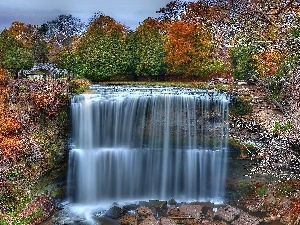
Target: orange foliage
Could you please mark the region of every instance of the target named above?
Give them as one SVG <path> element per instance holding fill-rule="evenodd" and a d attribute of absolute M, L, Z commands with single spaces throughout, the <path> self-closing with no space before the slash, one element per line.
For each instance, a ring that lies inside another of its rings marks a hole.
<path fill-rule="evenodd" d="M 0 67 L 0 87 L 4 85 L 6 83 L 6 79 L 7 79 L 5 75 L 5 70 Z"/>
<path fill-rule="evenodd" d="M 5 118 L 5 116 L 8 116 L 6 112 L 3 109 L 2 111 L 2 115 L 0 117 L 0 134 L 5 135 L 13 134 L 17 132 L 21 127 L 21 123 L 15 119 L 10 117 L 6 118 L 8 117 Z"/>
<path fill-rule="evenodd" d="M 115 32 L 123 34 L 125 34 L 125 27 L 121 24 L 117 22 L 112 18 L 101 14 L 102 15 L 95 15 L 95 17 L 93 21 L 90 24 L 88 28 L 87 33 L 93 33 L 96 31 L 101 31 L 105 33 L 106 34 L 110 34 Z"/>
<path fill-rule="evenodd" d="M 4 70 L 0 68 L 0 156 L 4 154 L 4 157 L 9 157 L 15 155 L 20 150 L 19 147 L 20 145 L 19 140 L 16 134 L 21 127 L 21 123 L 16 119 L 11 116 L 7 111 L 6 108 L 7 108 L 5 103 L 6 101 L 5 97 L 6 95 L 6 87 L 5 83 L 6 79 L 5 72 Z"/>
<path fill-rule="evenodd" d="M 270 48 L 268 48 L 259 56 L 257 56 L 258 68 L 259 72 L 261 77 L 271 76 L 274 75 L 274 74 L 280 65 L 282 61 L 282 55 L 279 50 L 274 49 Z"/>
<path fill-rule="evenodd" d="M 16 21 L 14 21 L 11 26 L 8 30 L 16 39 L 23 43 L 23 44 L 26 48 L 30 48 L 33 45 L 35 36 L 37 31 L 37 27 L 36 25 L 26 24 L 22 22 Z"/>
<path fill-rule="evenodd" d="M 228 17 L 226 10 L 223 7 L 214 5 L 210 6 L 205 5 L 199 1 L 197 2 L 190 2 L 187 6 L 186 13 L 182 15 L 182 20 L 200 24 L 207 23 L 211 23 L 224 20 Z"/>
<path fill-rule="evenodd" d="M 209 52 L 210 40 L 208 33 L 199 25 L 192 23 L 181 21 L 176 21 L 168 28 L 167 35 L 167 41 L 165 45 L 165 50 L 167 54 L 165 61 L 169 66 L 168 68 L 168 72 L 173 73 L 180 73 L 190 75 L 197 75 L 201 69 L 203 60 L 209 56 Z"/>
<path fill-rule="evenodd" d="M 17 154 L 20 150 L 20 143 L 19 139 L 15 137 L 3 136 L 0 135 L 0 156 L 2 153 L 5 157 L 9 157 L 16 156 Z"/>

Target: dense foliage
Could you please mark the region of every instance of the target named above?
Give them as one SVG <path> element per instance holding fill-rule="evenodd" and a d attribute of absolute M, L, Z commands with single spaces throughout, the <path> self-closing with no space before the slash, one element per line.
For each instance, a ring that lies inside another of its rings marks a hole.
<path fill-rule="evenodd" d="M 32 67 L 33 63 L 33 59 L 31 54 L 29 50 L 23 45 L 23 43 L 15 39 L 13 35 L 9 32 L 9 31 L 5 30 L 1 33 L 0 38 L 0 66 L 5 69 L 9 70 L 15 77 L 19 76 L 17 75 L 19 70 L 28 68 Z"/>
<path fill-rule="evenodd" d="M 32 62 L 56 62 L 60 68 L 69 70 L 69 75 L 78 78 L 86 78 L 93 81 L 115 80 L 121 77 L 131 77 L 135 79 L 142 77 L 152 78 L 156 76 L 186 76 L 194 80 L 208 79 L 217 76 L 227 76 L 230 72 L 235 79 L 261 79 L 275 96 L 281 91 L 278 82 L 281 78 L 289 76 L 289 72 L 299 65 L 299 6 L 295 0 L 275 1 L 225 1 L 221 0 L 213 1 L 199 0 L 195 2 L 189 2 L 174 0 L 157 11 L 159 17 L 146 19 L 133 31 L 108 16 L 101 13 L 95 13 L 86 26 L 80 19 L 69 15 L 62 15 L 39 26 L 14 21 L 9 29 L 2 31 L 0 38 L 0 62 L 2 67 L 8 70 L 16 77 L 19 70 L 32 66 Z"/>
<path fill-rule="evenodd" d="M 39 208 L 35 204 L 35 209 L 28 214 L 23 211 L 24 207 L 35 198 L 44 199 L 46 193 L 41 192 L 41 177 L 55 168 L 64 161 L 67 135 L 68 113 L 68 106 L 69 98 L 67 81 L 63 80 L 52 80 L 52 81 L 20 79 L 14 80 L 5 76 L 5 71 L 1 68 L 0 73 L 0 173 L 0 224 L 31 224 L 32 221 L 40 222 L 41 215 L 51 213 L 48 209 Z"/>

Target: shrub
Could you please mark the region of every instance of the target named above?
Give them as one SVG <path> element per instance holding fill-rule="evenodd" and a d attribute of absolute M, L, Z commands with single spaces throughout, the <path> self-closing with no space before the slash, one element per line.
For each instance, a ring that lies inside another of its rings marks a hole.
<path fill-rule="evenodd" d="M 251 104 L 250 103 L 250 99 L 246 98 L 238 97 L 234 99 L 233 100 L 233 104 L 232 102 L 231 110 L 230 110 L 233 115 L 238 116 L 242 116 L 246 115 L 251 112 L 252 108 Z"/>
<path fill-rule="evenodd" d="M 83 93 L 85 90 L 89 88 L 90 84 L 90 82 L 86 79 L 75 79 L 69 82 L 69 90 L 72 95 L 75 95 Z"/>

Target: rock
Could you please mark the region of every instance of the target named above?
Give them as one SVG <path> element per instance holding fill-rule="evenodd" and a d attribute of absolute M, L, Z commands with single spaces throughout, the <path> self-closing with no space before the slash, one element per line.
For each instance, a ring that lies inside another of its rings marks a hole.
<path fill-rule="evenodd" d="M 135 215 L 128 215 L 128 214 L 124 216 L 120 219 L 119 219 L 118 223 L 119 221 L 120 225 L 135 225 L 139 224 L 137 223 L 138 219 L 137 221 L 137 217 L 136 213 Z"/>
<path fill-rule="evenodd" d="M 208 223 L 204 222 L 202 223 L 205 225 L 227 225 L 227 223 L 223 221 L 214 221 L 212 222 L 206 222 Z"/>
<path fill-rule="evenodd" d="M 138 210 L 136 210 L 140 221 L 141 220 L 142 220 L 146 218 L 151 215 L 152 215 L 152 212 L 150 208 L 143 206 L 141 206 L 136 209 Z"/>
<path fill-rule="evenodd" d="M 237 81 L 237 85 L 243 86 L 241 85 L 247 85 L 247 82 L 243 81 L 239 81 L 238 83 Z"/>
<path fill-rule="evenodd" d="M 250 201 L 247 202 L 247 204 L 245 204 L 245 208 L 251 212 L 260 212 L 264 211 L 263 206 L 264 208 L 264 198 L 260 198 L 262 199 L 257 199 Z"/>
<path fill-rule="evenodd" d="M 242 225 L 240 224 L 247 225 L 259 225 L 262 221 L 263 223 L 263 220 L 257 217 L 249 215 L 248 213 L 244 212 L 242 212 L 237 220 L 234 221 L 230 224 L 235 225 Z"/>
<path fill-rule="evenodd" d="M 157 210 L 155 211 L 161 211 L 159 212 L 166 210 L 167 208 L 167 203 L 166 201 L 154 200 L 150 200 L 148 205 L 150 208 L 153 207 Z"/>
<path fill-rule="evenodd" d="M 105 216 L 113 219 L 118 219 L 122 217 L 125 213 L 126 211 L 123 209 L 119 207 L 115 206 L 112 207 L 108 210 L 107 211 L 105 214 Z"/>
<path fill-rule="evenodd" d="M 158 222 L 152 214 L 151 216 L 149 216 L 140 223 L 138 224 L 143 225 L 156 225 L 157 224 L 158 225 L 159 224 L 159 220 Z"/>
<path fill-rule="evenodd" d="M 163 217 L 161 217 L 159 223 L 160 221 L 160 225 L 176 225 L 176 222 L 173 220 L 169 218 Z"/>
<path fill-rule="evenodd" d="M 231 222 L 237 219 L 243 211 L 235 207 L 228 205 L 224 206 L 226 207 L 220 207 L 215 213 L 214 219 L 219 219 L 223 220 L 227 222 Z"/>
<path fill-rule="evenodd" d="M 176 199 L 171 198 L 167 203 L 169 204 L 167 205 L 176 205 L 178 203 L 174 200 Z"/>
<path fill-rule="evenodd" d="M 202 215 L 202 210 L 203 206 L 199 204 L 195 205 L 191 205 L 193 204 L 189 205 L 181 205 L 179 208 L 179 210 L 183 215 L 188 216 L 193 218 L 198 219 L 202 218 L 203 214 Z"/>
<path fill-rule="evenodd" d="M 182 216 L 183 214 L 179 209 L 179 208 L 174 207 L 176 206 L 171 206 L 168 210 L 167 212 L 167 216 L 173 217 L 176 216 L 174 217 Z"/>

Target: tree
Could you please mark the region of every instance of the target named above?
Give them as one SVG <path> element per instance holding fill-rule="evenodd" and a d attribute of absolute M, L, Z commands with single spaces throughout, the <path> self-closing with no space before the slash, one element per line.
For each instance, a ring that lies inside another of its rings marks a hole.
<path fill-rule="evenodd" d="M 125 35 L 125 30 L 124 26 L 117 22 L 113 19 L 111 17 L 100 14 L 98 17 L 94 17 L 90 22 L 89 26 L 86 33 L 82 38 L 78 47 L 78 52 L 79 56 L 82 61 L 83 65 L 83 70 L 81 71 L 81 75 L 93 81 L 108 80 L 120 74 L 125 73 L 128 66 L 128 58 L 126 54 Z"/>
<path fill-rule="evenodd" d="M 34 40 L 36 35 L 38 31 L 38 26 L 29 24 L 22 23 L 24 22 L 14 21 L 8 30 L 16 39 L 16 40 L 20 41 L 23 45 L 25 47 L 28 49 L 31 49 L 34 43 Z"/>
<path fill-rule="evenodd" d="M 242 36 L 238 38 L 237 38 L 236 42 L 231 50 L 231 58 L 232 66 L 234 70 L 233 72 L 233 76 L 235 79 L 244 80 L 248 80 L 255 77 L 259 77 L 258 70 L 258 55 L 260 55 L 265 49 L 265 42 L 259 41 L 261 40 L 257 37 L 250 37 L 246 35 Z"/>
<path fill-rule="evenodd" d="M 211 39 L 210 35 L 204 28 L 199 25 L 187 22 L 181 21 L 176 21 L 171 24 L 167 31 L 167 34 L 165 46 L 165 50 L 167 54 L 165 58 L 168 73 L 175 74 L 181 74 L 201 76 L 206 76 L 209 71 L 209 61 L 211 58 L 211 54 L 210 50 L 211 44 Z"/>
<path fill-rule="evenodd" d="M 126 71 L 127 74 L 132 75 L 134 80 L 137 80 L 137 77 L 136 70 L 139 60 L 137 53 L 137 49 L 138 41 L 137 33 L 133 31 L 131 31 L 127 33 L 125 41 L 126 49 L 128 59 L 128 65 Z"/>
<path fill-rule="evenodd" d="M 71 74 L 70 74 L 71 72 L 76 78 L 80 78 L 83 76 L 84 66 L 83 68 L 84 65 L 80 57 L 77 52 L 70 51 L 66 50 L 61 50 L 56 56 L 54 60 L 54 61 L 60 69 L 65 69 L 70 72 L 68 75 L 70 78 Z"/>
<path fill-rule="evenodd" d="M 160 20 L 167 21 L 173 21 L 180 20 L 182 16 L 182 14 L 186 11 L 187 3 L 184 1 L 178 0 L 174 0 L 176 1 L 172 1 L 169 3 L 164 7 L 160 8 L 161 9 L 156 12 L 157 13 L 161 15 L 157 18 Z"/>
<path fill-rule="evenodd" d="M 163 39 L 163 35 L 160 30 L 160 22 L 152 18 L 147 18 L 149 19 L 144 20 L 142 24 L 136 29 L 135 36 L 135 42 L 136 48 L 132 52 L 136 57 L 136 62 L 135 73 L 139 76 L 145 76 L 149 77 L 161 75 L 165 73 L 165 66 L 164 59 L 165 55 Z"/>
<path fill-rule="evenodd" d="M 63 48 L 67 48 L 68 49 L 72 47 L 73 40 L 74 38 L 83 34 L 85 28 L 85 24 L 78 18 L 71 15 L 59 15 L 55 20 L 49 21 L 41 26 L 40 31 L 44 31 L 46 41 L 48 42 L 50 54 L 50 58 L 54 57 L 57 52 Z"/>
<path fill-rule="evenodd" d="M 7 30 L 5 30 L 1 33 L 0 38 L 0 66 L 5 69 L 11 72 L 14 76 L 16 79 L 18 76 L 18 71 L 22 69 L 28 69 L 32 67 L 33 65 L 33 59 L 30 50 L 26 49 L 22 43 L 16 40 L 12 34 Z"/>

